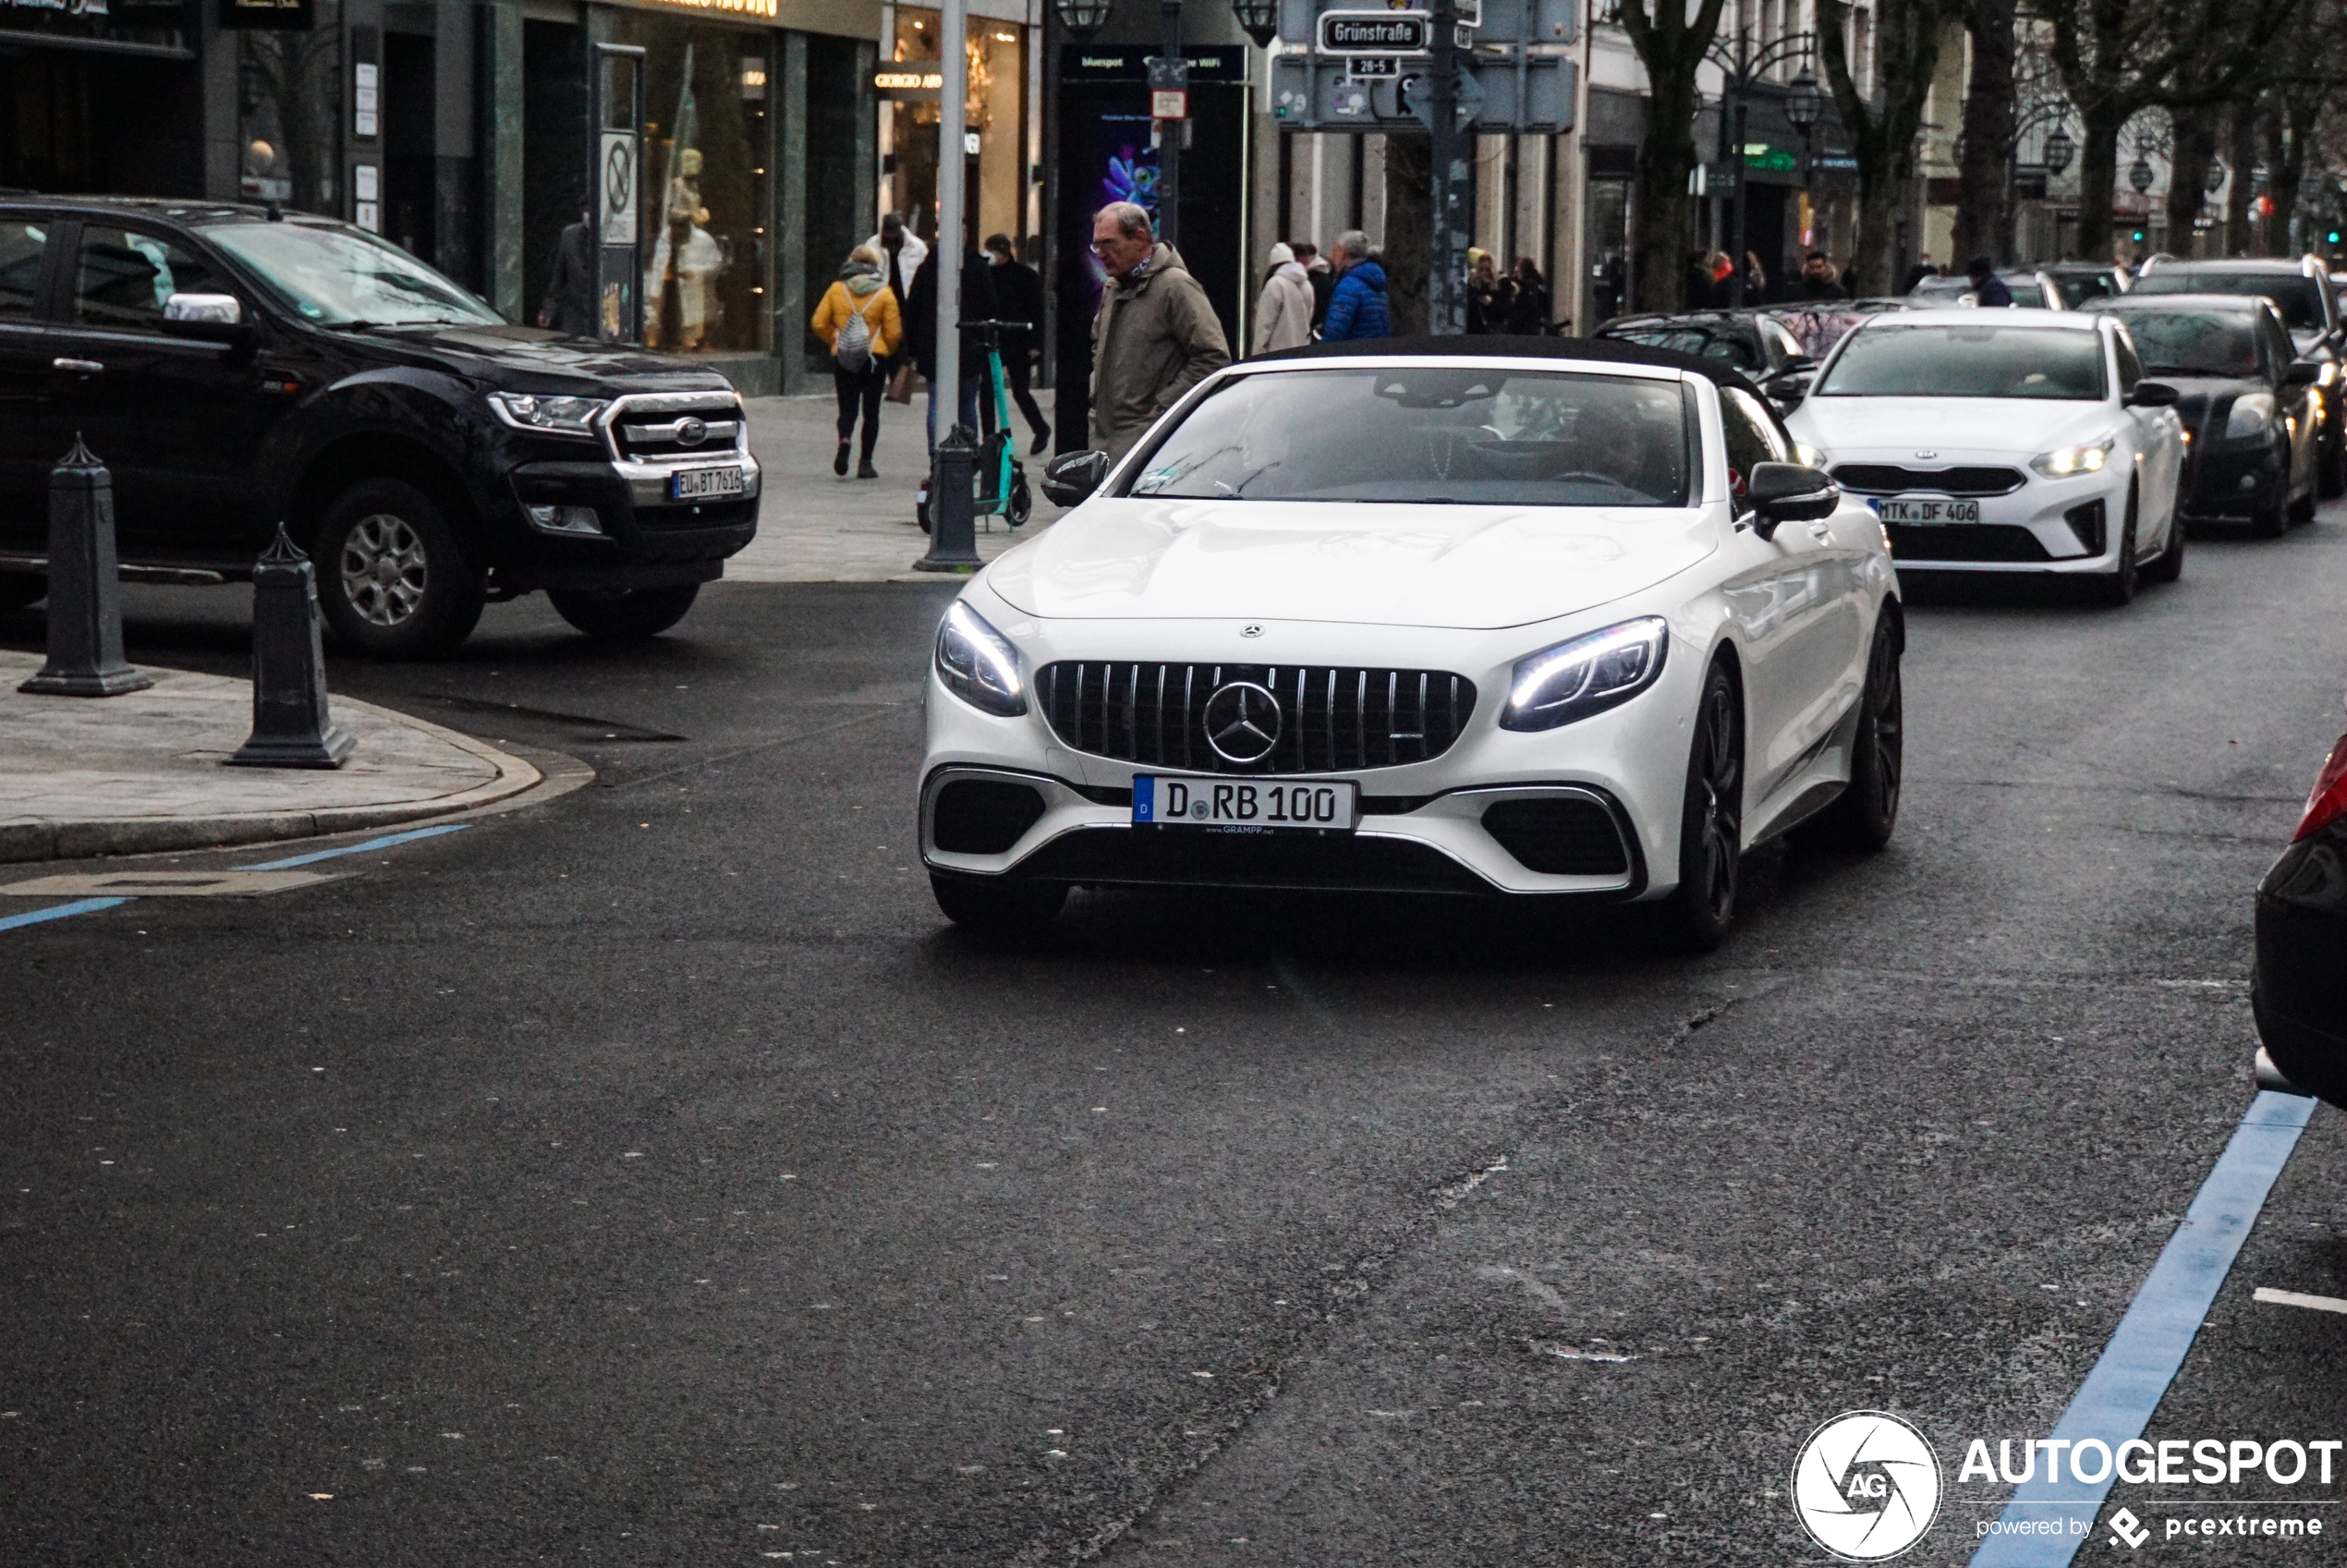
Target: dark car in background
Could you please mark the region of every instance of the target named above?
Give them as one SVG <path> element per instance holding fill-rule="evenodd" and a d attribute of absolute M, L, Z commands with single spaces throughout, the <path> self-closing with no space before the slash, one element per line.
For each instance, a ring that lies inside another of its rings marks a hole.
<path fill-rule="evenodd" d="M 2294 1089 L 2347 1108 L 2347 734 L 2335 744 L 2316 782 L 2292 842 L 2260 883 L 2256 904 L 2253 1009 L 2262 1041 L 2257 1077 L 2268 1087 Z"/>
<path fill-rule="evenodd" d="M 2112 264 L 2078 261 L 2050 263 L 2037 270 L 2039 276 L 2050 279 L 2066 307 L 2081 309 L 2093 301 L 2124 296 L 2131 285 L 2131 274 L 2124 269 Z"/>
<path fill-rule="evenodd" d="M 2070 308 L 2070 301 L 2049 273 L 2027 269 L 2007 269 L 1995 273 L 2012 292 L 2013 308 L 2061 310 Z M 1907 298 L 1920 308 L 1939 308 L 1976 303 L 1974 286 L 1966 275 L 1926 277 L 1916 284 Z"/>
<path fill-rule="evenodd" d="M 755 533 L 760 484 L 739 396 L 722 376 L 633 350 L 508 323 L 488 306 L 405 252 L 350 225 L 257 208 L 152 200 L 0 196 L 0 609 L 34 603 L 46 592 L 46 476 L 78 438 L 112 471 L 119 555 L 128 576 L 188 583 L 245 580 L 281 521 L 314 559 L 326 624 L 344 647 L 382 657 L 421 657 L 446 650 L 469 634 L 486 602 L 544 589 L 565 619 L 592 636 L 634 637 L 667 630 Z"/>
<path fill-rule="evenodd" d="M 1798 338 L 1768 310 L 1748 308 L 1740 310 L 1624 316 L 1603 322 L 1590 336 L 1596 339 L 1632 343 L 1728 361 L 1781 405 L 1799 400 L 1800 376 L 1814 371 L 1817 360 L 1806 353 Z"/>
<path fill-rule="evenodd" d="M 2147 375 L 2176 386 L 2187 444 L 2179 511 L 2193 519 L 2245 519 L 2261 533 L 2278 537 L 2291 524 L 2312 521 L 2317 504 L 2320 411 L 2317 364 L 2301 359 L 2275 306 L 2262 296 L 2149 294 L 2098 301 L 2086 309 L 2112 315 L 2125 325 Z"/>
<path fill-rule="evenodd" d="M 2313 256 L 2299 259 L 2189 261 L 2158 258 L 2146 262 L 2130 288 L 2130 298 L 2187 293 L 2262 296 L 2274 301 L 2299 355 L 2321 367 L 2317 385 L 2323 408 L 2318 494 L 2326 499 L 2347 493 L 2347 379 L 2342 356 L 2347 354 L 2347 327 L 2342 327 L 2341 303 L 2323 264 Z"/>

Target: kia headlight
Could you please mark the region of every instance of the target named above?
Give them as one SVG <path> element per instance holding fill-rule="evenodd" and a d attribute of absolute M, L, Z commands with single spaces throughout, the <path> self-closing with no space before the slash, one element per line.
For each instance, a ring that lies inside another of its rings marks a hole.
<path fill-rule="evenodd" d="M 2271 394 L 2251 393 L 2235 397 L 2226 422 L 2224 438 L 2228 440 L 2253 439 L 2266 434 L 2274 424 L 2277 412 L 2276 399 Z"/>
<path fill-rule="evenodd" d="M 2106 438 L 2099 442 L 2069 446 L 2041 455 L 2031 460 L 2030 467 L 2043 477 L 2058 479 L 2099 472 L 2105 468 L 2114 444 L 2113 438 Z"/>
<path fill-rule="evenodd" d="M 1797 441 L 1794 444 L 1796 459 L 1802 466 L 1823 470 L 1830 460 L 1829 454 L 1822 449 Z"/>
<path fill-rule="evenodd" d="M 1660 617 L 1643 617 L 1558 644 L 1520 660 L 1513 668 L 1508 699 L 1500 720 L 1501 728 L 1538 732 L 1577 721 L 1623 703 L 1655 683 L 1664 665 L 1669 636 L 1668 623 Z"/>
<path fill-rule="evenodd" d="M 1001 716 L 1016 716 L 1028 711 L 1018 656 L 1013 645 L 966 603 L 956 601 L 949 609 L 940 627 L 933 663 L 942 681 L 955 696 L 986 712 Z"/>
<path fill-rule="evenodd" d="M 590 437 L 596 435 L 595 422 L 610 406 L 608 400 L 569 396 L 556 396 L 497 392 L 489 395 L 489 404 L 503 421 L 515 428 L 553 434 Z"/>

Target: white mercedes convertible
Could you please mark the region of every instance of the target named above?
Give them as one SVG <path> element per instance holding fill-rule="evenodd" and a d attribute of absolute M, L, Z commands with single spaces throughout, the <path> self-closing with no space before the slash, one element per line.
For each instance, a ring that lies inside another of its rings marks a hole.
<path fill-rule="evenodd" d="M 1228 367 L 1176 404 L 1120 462 L 1080 452 L 1051 464 L 1044 491 L 1076 511 L 981 571 L 947 611 L 934 646 L 919 804 L 920 849 L 941 907 L 955 921 L 999 932 L 1050 921 L 1072 887 L 1210 887 L 1570 897 L 1648 903 L 1686 944 L 1716 944 L 1733 918 L 1743 854 L 1800 825 L 1853 848 L 1880 847 L 1895 824 L 1902 762 L 1899 590 L 1880 523 L 1796 454 L 1773 409 L 1727 364 L 1636 346 L 1552 340 L 1421 339 L 1312 346 Z"/>

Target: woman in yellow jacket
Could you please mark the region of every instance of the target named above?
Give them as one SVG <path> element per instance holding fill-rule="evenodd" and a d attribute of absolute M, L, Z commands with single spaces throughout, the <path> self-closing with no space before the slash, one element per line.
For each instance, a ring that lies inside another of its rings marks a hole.
<path fill-rule="evenodd" d="M 863 428 L 857 479 L 878 479 L 872 460 L 886 376 L 883 366 L 902 340 L 902 321 L 894 293 L 885 286 L 879 255 L 869 244 L 856 248 L 840 274 L 822 296 L 810 322 L 812 332 L 831 347 L 839 412 L 834 473 L 845 477 L 860 405 Z M 851 322 L 861 321 L 861 334 L 849 332 Z"/>

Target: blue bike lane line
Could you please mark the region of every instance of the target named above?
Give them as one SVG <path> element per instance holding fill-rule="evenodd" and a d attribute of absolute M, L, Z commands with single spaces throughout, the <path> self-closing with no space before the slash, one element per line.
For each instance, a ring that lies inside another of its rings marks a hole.
<path fill-rule="evenodd" d="M 290 869 L 347 856 L 375 851 L 468 830 L 471 823 L 449 823 L 410 830 L 378 837 L 355 845 L 310 852 L 279 859 L 234 868 L 238 870 L 261 871 Z M 129 896 L 103 896 L 76 900 L 0 918 L 0 932 L 114 908 L 132 901 Z"/>
<path fill-rule="evenodd" d="M 2140 1437 L 2171 1385 L 2255 1222 L 2314 1112 L 2315 1100 L 2265 1089 L 2258 1093 L 2050 1437 L 2071 1444 L 2098 1439 L 2115 1453 L 2122 1442 Z M 2115 1465 L 2098 1484 L 2037 1474 L 2016 1487 L 1998 1522 L 2002 1529 L 2038 1527 L 2049 1534 L 1991 1534 L 1970 1559 L 1970 1568 L 2067 1568 L 2087 1538 L 2115 1480 Z"/>

